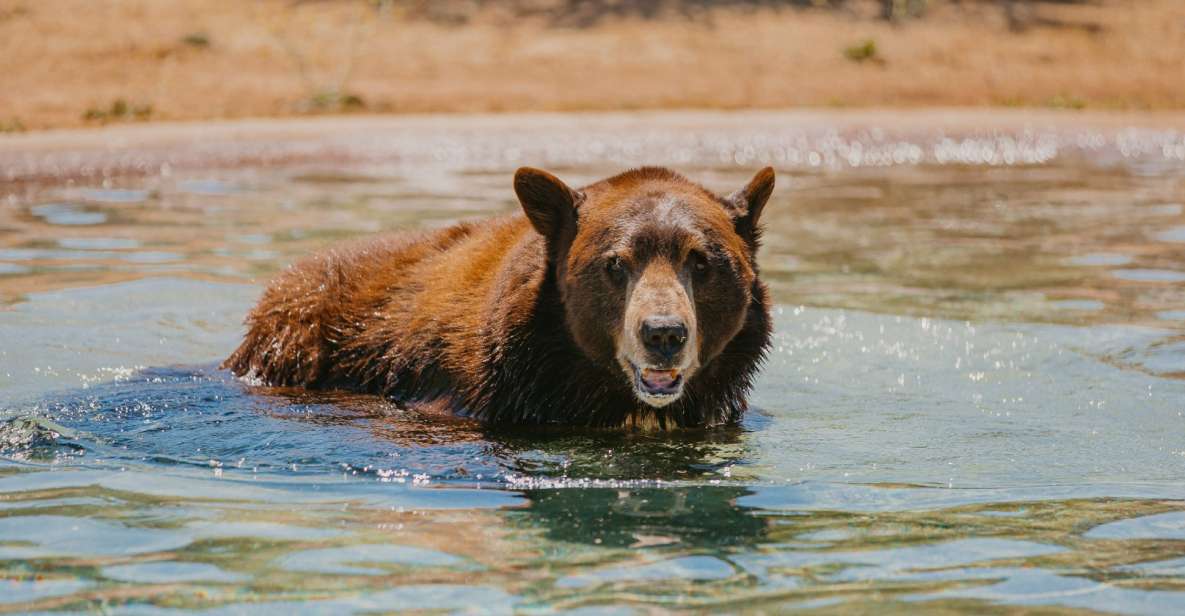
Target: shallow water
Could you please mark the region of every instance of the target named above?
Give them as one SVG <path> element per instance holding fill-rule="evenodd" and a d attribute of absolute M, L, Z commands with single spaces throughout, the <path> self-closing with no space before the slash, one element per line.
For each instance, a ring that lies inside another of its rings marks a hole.
<path fill-rule="evenodd" d="M 1163 135 L 1145 140 L 1084 130 L 1051 146 L 1030 131 L 961 141 L 930 137 L 884 139 L 869 131 L 838 143 L 832 133 L 776 134 L 759 143 L 686 142 L 655 134 L 636 149 L 571 151 L 546 145 L 504 156 L 371 158 L 12 182 L 0 208 L 0 495 L 0 611 L 253 612 L 332 613 L 410 608 L 502 613 L 613 608 L 624 613 L 676 608 L 771 612 L 787 609 L 939 611 L 1035 606 L 1141 614 L 1181 611 L 1185 601 L 1185 165 Z M 299 255 L 335 240 L 388 229 L 434 226 L 516 209 L 508 179 L 518 159 L 553 167 L 575 183 L 603 176 L 636 157 L 673 164 L 721 191 L 740 185 L 763 157 L 763 148 L 781 151 L 779 189 L 768 209 L 763 271 L 777 298 L 775 344 L 742 426 L 703 434 L 491 433 L 470 424 L 432 421 L 373 397 L 248 387 L 215 367 L 241 336 L 240 321 L 269 275 Z M 1035 143 L 992 155 L 982 144 Z"/>

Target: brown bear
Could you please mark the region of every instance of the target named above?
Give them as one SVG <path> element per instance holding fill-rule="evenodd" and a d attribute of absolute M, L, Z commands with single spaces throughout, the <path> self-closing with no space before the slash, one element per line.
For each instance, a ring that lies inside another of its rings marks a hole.
<path fill-rule="evenodd" d="M 575 190 L 545 171 L 523 167 L 515 173 L 514 188 L 526 216 L 517 215 L 416 234 L 395 234 L 333 249 L 295 264 L 276 278 L 247 319 L 247 337 L 223 365 L 235 373 L 273 385 L 341 389 L 382 394 L 402 403 L 477 418 L 491 425 L 564 424 L 597 427 L 702 427 L 734 422 L 746 408 L 746 396 L 770 342 L 769 293 L 758 277 L 755 255 L 760 239 L 759 217 L 774 187 L 774 170 L 765 167 L 741 190 L 723 198 L 666 168 L 647 167 L 632 170 Z"/>

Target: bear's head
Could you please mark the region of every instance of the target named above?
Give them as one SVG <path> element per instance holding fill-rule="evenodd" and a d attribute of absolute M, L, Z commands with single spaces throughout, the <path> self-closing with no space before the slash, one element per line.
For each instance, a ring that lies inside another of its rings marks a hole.
<path fill-rule="evenodd" d="M 548 261 L 564 305 L 566 325 L 575 343 L 590 359 L 619 374 L 640 401 L 651 407 L 663 407 L 679 399 L 698 372 L 711 363 L 744 326 L 756 282 L 755 255 L 759 240 L 758 219 L 775 185 L 772 168 L 761 169 L 745 187 L 727 196 L 719 196 L 672 171 L 661 168 L 641 168 L 574 190 L 546 171 L 522 167 L 515 175 L 514 187 L 530 223 L 546 242 Z"/>

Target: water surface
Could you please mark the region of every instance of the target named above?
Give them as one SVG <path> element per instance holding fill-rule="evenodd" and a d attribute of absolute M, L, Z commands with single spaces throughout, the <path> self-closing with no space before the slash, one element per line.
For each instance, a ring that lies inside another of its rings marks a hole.
<path fill-rule="evenodd" d="M 963 139 L 782 131 L 752 142 L 652 134 L 631 150 L 636 135 L 608 127 L 602 148 L 564 149 L 571 136 L 497 149 L 490 135 L 469 134 L 488 156 L 464 155 L 464 136 L 441 136 L 434 156 L 349 158 L 11 182 L 0 207 L 0 611 L 118 611 L 122 613 L 316 613 L 408 609 L 495 613 L 664 609 L 976 611 L 1017 606 L 1141 614 L 1176 612 L 1185 606 L 1185 272 L 1185 167 L 1163 134 L 1082 132 L 1050 136 L 1028 130 Z M 338 240 L 386 230 L 433 227 L 517 209 L 508 180 L 518 162 L 551 167 L 574 184 L 604 176 L 637 159 L 670 163 L 721 192 L 740 186 L 759 163 L 780 167 L 760 264 L 777 300 L 774 347 L 753 396 L 755 408 L 737 428 L 669 434 L 490 432 L 470 423 L 433 420 L 375 397 L 248 386 L 215 367 L 242 335 L 241 320 L 269 276 L 300 255 Z"/>

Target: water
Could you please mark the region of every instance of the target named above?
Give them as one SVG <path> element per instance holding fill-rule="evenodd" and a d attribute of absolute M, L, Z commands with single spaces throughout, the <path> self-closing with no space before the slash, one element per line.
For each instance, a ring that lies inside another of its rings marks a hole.
<path fill-rule="evenodd" d="M 565 150 L 571 135 L 544 137 L 473 128 L 424 136 L 429 145 L 366 146 L 346 154 L 313 150 L 236 167 L 194 163 L 188 148 L 158 155 L 175 162 L 85 173 L 12 173 L 0 211 L 0 589 L 0 611 L 331 613 L 414 608 L 485 612 L 720 610 L 977 611 L 1018 605 L 1140 614 L 1178 612 L 1185 604 L 1185 258 L 1185 170 L 1169 133 L 1077 129 L 933 135 L 786 127 L 752 138 L 709 122 L 698 141 L 673 128 L 638 138 L 621 119 L 589 127 L 604 147 Z M 490 432 L 470 423 L 433 420 L 374 397 L 250 387 L 215 367 L 242 335 L 241 320 L 268 276 L 299 255 L 339 239 L 387 229 L 429 227 L 516 209 L 508 179 L 518 161 L 550 166 L 574 183 L 601 177 L 637 159 L 673 163 L 721 191 L 740 185 L 764 155 L 779 165 L 780 187 L 769 207 L 762 266 L 777 300 L 774 348 L 742 426 L 703 433 Z"/>

